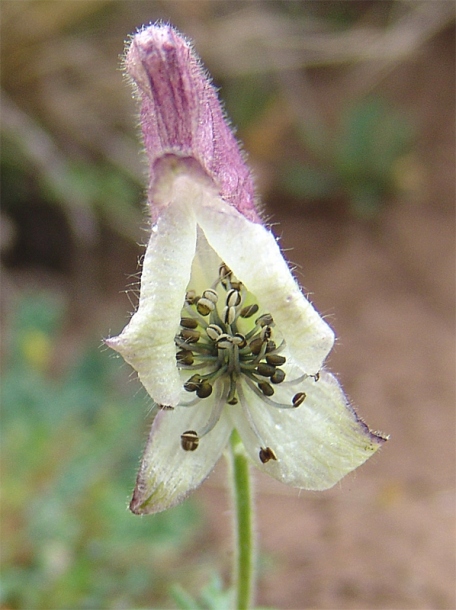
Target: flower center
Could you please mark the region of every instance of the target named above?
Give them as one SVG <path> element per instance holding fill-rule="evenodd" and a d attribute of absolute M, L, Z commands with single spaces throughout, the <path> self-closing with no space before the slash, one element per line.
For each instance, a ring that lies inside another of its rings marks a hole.
<path fill-rule="evenodd" d="M 242 283 L 237 280 L 226 265 L 222 264 L 216 281 L 199 295 L 193 290 L 188 290 L 181 317 L 179 334 L 175 337 L 177 366 L 181 370 L 187 370 L 192 373 L 182 386 L 187 392 L 196 394 L 196 399 L 177 406 L 191 406 L 212 395 L 215 386 L 220 386 L 220 396 L 205 427 L 198 433 L 191 429 L 181 435 L 181 447 L 187 451 L 196 451 L 200 439 L 213 429 L 220 417 L 225 405 L 236 405 L 240 401 L 251 427 L 262 445 L 258 454 L 263 463 L 277 459 L 273 449 L 265 447 L 246 406 L 241 385 L 243 381 L 259 397 L 270 405 L 280 408 L 298 408 L 306 398 L 304 391 L 294 394 L 289 404 L 282 404 L 271 399 L 275 392 L 275 387 L 285 381 L 286 374 L 282 367 L 287 359 L 280 353 L 286 345 L 275 336 L 274 321 L 269 313 L 261 313 L 258 305 Z M 293 383 L 301 381 L 310 375 L 303 375 Z"/>

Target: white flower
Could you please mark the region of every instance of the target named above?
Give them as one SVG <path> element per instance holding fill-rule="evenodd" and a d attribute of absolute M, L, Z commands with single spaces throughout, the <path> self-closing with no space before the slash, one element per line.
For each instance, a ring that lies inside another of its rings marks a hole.
<path fill-rule="evenodd" d="M 253 202 L 250 178 L 226 125 L 213 120 L 220 106 L 213 107 L 215 94 L 200 69 L 195 71 L 187 43 L 170 26 L 151 26 L 134 37 L 125 63 L 141 89 L 143 122 L 152 113 L 153 124 L 142 125 L 152 167 L 149 193 L 153 204 L 154 223 L 143 263 L 139 307 L 120 336 L 106 340 L 135 370 L 157 408 L 130 507 L 137 514 L 159 512 L 179 503 L 206 478 L 223 452 L 233 429 L 237 430 L 254 465 L 287 485 L 318 491 L 330 487 L 372 455 L 386 439 L 370 431 L 350 407 L 336 379 L 321 367 L 334 342 L 333 332 L 304 297 L 291 274 L 272 233 L 260 223 Z M 185 85 L 183 96 L 189 91 L 207 96 L 211 124 L 204 127 L 215 141 L 227 140 L 227 158 L 213 163 L 205 145 L 189 132 L 201 127 L 201 110 L 196 104 L 197 121 L 188 116 L 188 144 L 182 152 L 174 146 L 163 146 L 163 137 L 156 130 L 158 124 L 178 120 L 171 110 L 163 111 L 158 90 L 168 97 L 170 84 L 153 78 L 171 60 L 171 67 L 165 74 L 177 73 Z M 242 185 L 227 179 L 223 163 L 242 168 Z"/>

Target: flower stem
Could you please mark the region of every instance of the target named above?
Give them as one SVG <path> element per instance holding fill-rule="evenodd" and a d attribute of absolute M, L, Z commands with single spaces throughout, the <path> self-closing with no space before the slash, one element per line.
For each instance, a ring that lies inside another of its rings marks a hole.
<path fill-rule="evenodd" d="M 253 567 L 254 551 L 253 528 L 253 508 L 249 466 L 242 443 L 236 430 L 231 434 L 231 460 L 233 483 L 234 519 L 236 546 L 234 573 L 234 580 L 236 591 L 236 599 L 235 606 L 236 610 L 248 610 L 251 606 L 254 584 L 254 572 Z"/>

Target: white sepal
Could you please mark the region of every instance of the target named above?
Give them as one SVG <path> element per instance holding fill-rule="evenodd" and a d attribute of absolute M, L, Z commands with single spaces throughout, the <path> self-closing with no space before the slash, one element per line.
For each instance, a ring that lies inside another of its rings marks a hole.
<path fill-rule="evenodd" d="M 201 439 L 198 448 L 194 451 L 184 451 L 181 446 L 181 435 L 188 430 L 200 430 L 205 426 L 216 400 L 214 395 L 191 407 L 178 407 L 172 411 L 160 411 L 154 420 L 143 456 L 130 509 L 137 514 L 150 514 L 168 509 L 184 500 L 188 494 L 201 484 L 214 467 L 226 446 L 232 429 L 232 424 L 224 412 L 214 429 Z"/>
<path fill-rule="evenodd" d="M 122 356 L 138 373 L 139 379 L 155 402 L 173 406 L 177 404 L 182 388 L 182 384 L 176 364 L 174 338 L 179 327 L 181 311 L 191 273 L 191 267 L 196 247 L 196 224 L 191 209 L 187 204 L 176 201 L 164 209 L 157 223 L 153 228 L 143 261 L 139 305 L 129 323 L 118 337 L 111 338 L 106 341 L 107 345 L 119 352 Z"/>
<path fill-rule="evenodd" d="M 300 406 L 294 409 L 280 409 L 267 404 L 251 391 L 244 391 L 247 405 L 257 429 L 265 444 L 273 449 L 277 457 L 277 461 L 272 460 L 262 465 L 258 458 L 258 440 L 239 408 L 230 411 L 233 421 L 254 464 L 263 471 L 284 483 L 299 488 L 311 490 L 323 490 L 331 487 L 344 476 L 367 460 L 383 443 L 385 439 L 370 432 L 365 424 L 358 418 L 346 399 L 335 377 L 323 370 L 318 381 L 310 378 L 299 384 L 299 392 L 306 392 L 306 398 Z M 274 399 L 280 400 L 284 390 L 275 392 Z"/>

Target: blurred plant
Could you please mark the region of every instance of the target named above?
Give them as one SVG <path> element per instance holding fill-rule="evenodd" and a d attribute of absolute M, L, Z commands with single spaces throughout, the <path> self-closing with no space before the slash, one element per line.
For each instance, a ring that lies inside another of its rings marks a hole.
<path fill-rule="evenodd" d="M 350 210 L 355 215 L 361 217 L 370 217 L 378 213 L 388 199 L 399 192 L 401 183 L 399 169 L 403 164 L 403 160 L 410 152 L 414 136 L 412 125 L 404 115 L 379 98 L 370 98 L 362 100 L 348 108 L 342 115 L 338 131 L 334 138 L 329 138 L 326 133 L 321 133 L 319 138 L 307 138 L 305 126 L 299 131 L 304 145 L 313 155 L 316 163 L 310 164 L 290 160 L 283 168 L 283 184 L 287 192 L 298 198 L 316 201 L 331 200 L 347 202 Z"/>
<path fill-rule="evenodd" d="M 121 498 L 127 496 L 136 467 L 138 449 L 135 445 L 144 423 L 144 393 L 131 399 L 131 386 L 126 396 L 119 385 L 118 363 L 97 349 L 85 351 L 65 375 L 58 379 L 52 372 L 56 359 L 56 334 L 62 322 L 63 310 L 58 300 L 48 295 L 30 295 L 19 303 L 8 342 L 2 381 L 2 581 L 0 603 L 5 608 L 30 609 L 133 607 L 153 601 L 162 607 L 171 581 L 179 576 L 178 562 L 194 534 L 198 519 L 194 505 L 190 502 L 146 522 L 131 516 Z M 187 582 L 189 568 L 187 563 L 182 581 Z M 198 567 L 189 569 L 194 576 Z"/>

